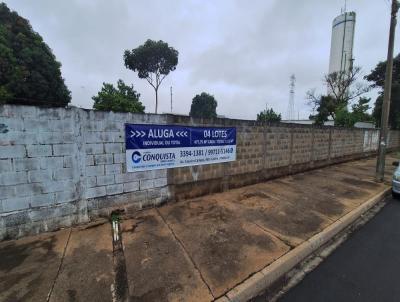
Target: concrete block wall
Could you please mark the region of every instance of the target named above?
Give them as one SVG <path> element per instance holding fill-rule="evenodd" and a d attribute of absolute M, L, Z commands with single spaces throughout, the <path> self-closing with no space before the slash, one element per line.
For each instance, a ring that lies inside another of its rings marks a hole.
<path fill-rule="evenodd" d="M 38 233 L 85 222 L 101 215 L 108 215 L 115 209 L 136 210 L 146 206 L 156 205 L 166 200 L 170 195 L 167 184 L 167 170 L 132 173 L 126 173 L 125 158 L 125 144 L 124 123 L 140 123 L 165 124 L 168 116 L 99 112 L 74 108 L 42 108 L 31 106 L 17 106 L 5 105 L 0 108 L 0 239 L 20 237 L 29 234 Z"/>
<path fill-rule="evenodd" d="M 228 171 L 229 175 L 235 175 L 258 171 L 262 169 L 264 165 L 264 154 L 265 150 L 264 133 L 264 127 L 258 124 L 254 123 L 249 125 L 240 125 L 236 127 L 237 135 L 237 154 L 236 161 L 229 163 Z"/>
<path fill-rule="evenodd" d="M 224 123 L 219 119 L 214 120 L 197 120 L 195 125 L 200 126 L 232 125 L 237 127 L 237 161 L 227 164 L 211 165 L 210 169 L 214 167 L 220 172 L 214 175 L 201 169 L 196 169 L 196 179 L 187 174 L 193 173 L 193 168 L 181 168 L 170 171 L 174 176 L 169 183 L 174 189 L 173 197 L 178 200 L 224 190 L 262 181 L 272 178 L 303 171 L 349 160 L 361 158 L 372 155 L 377 151 L 379 130 L 368 129 L 329 127 L 317 127 L 308 125 L 288 124 L 262 124 L 251 121 L 238 121 L 232 120 Z M 389 149 L 400 148 L 400 131 L 390 131 L 389 142 Z M 180 117 L 178 121 L 182 124 L 194 124 L 192 119 Z M 220 167 L 226 165 L 225 169 Z"/>
<path fill-rule="evenodd" d="M 299 164 L 306 163 L 311 161 L 312 149 L 312 139 L 313 133 L 310 129 L 302 127 L 291 128 L 292 139 L 291 160 L 291 164 L 294 165 Z"/>
<path fill-rule="evenodd" d="M 364 130 L 360 129 L 355 129 L 335 128 L 332 132 L 332 151 L 331 158 L 340 157 L 353 154 L 359 154 L 363 152 L 364 136 Z"/>
<path fill-rule="evenodd" d="M 157 115 L 151 115 L 105 112 L 88 110 L 84 112 L 87 125 L 84 128 L 84 151 L 86 184 L 83 198 L 87 199 L 89 216 L 94 217 L 101 215 L 108 215 L 113 209 L 128 206 L 133 210 L 151 205 L 158 205 L 164 201 L 169 197 L 169 193 L 167 185 L 167 173 L 166 169 L 150 171 L 130 173 L 126 173 L 125 152 L 125 138 L 124 127 L 125 123 L 152 124 L 167 124 L 167 116 Z M 115 197 L 115 195 L 124 195 L 123 198 L 119 197 Z"/>
<path fill-rule="evenodd" d="M 331 130 L 316 128 L 315 128 L 313 132 L 313 138 L 312 143 L 313 149 L 313 155 L 312 160 L 315 161 L 319 161 L 329 159 L 330 153 L 330 148 L 331 148 L 330 144 Z"/>
<path fill-rule="evenodd" d="M 0 238 L 18 237 L 28 233 L 37 233 L 53 229 L 62 225 L 67 225 L 87 221 L 87 210 L 79 198 L 84 189 L 81 182 L 82 178 L 79 169 L 78 153 L 79 147 L 75 131 L 79 118 L 74 110 L 54 109 L 45 109 L 28 106 L 1 106 L 0 111 L 0 122 L 2 126 L 0 137 Z"/>
<path fill-rule="evenodd" d="M 38 233 L 89 221 L 99 216 L 108 216 L 113 210 L 123 209 L 127 212 L 158 205 L 169 200 L 177 200 L 225 190 L 337 162 L 359 158 L 377 152 L 379 130 L 350 129 L 289 124 L 264 124 L 253 121 L 226 119 L 205 120 L 173 115 L 136 114 L 104 112 L 74 108 L 41 108 L 30 106 L 19 106 L 5 105 L 0 107 L 0 239 L 20 237 L 29 234 Z M 199 126 L 234 126 L 237 130 L 237 160 L 233 162 L 131 173 L 126 172 L 124 123 L 153 124 L 169 124 Z M 391 150 L 400 146 L 400 131 L 391 131 L 388 142 Z"/>
<path fill-rule="evenodd" d="M 390 131 L 388 135 L 388 144 L 389 148 L 397 148 L 400 144 L 400 131 Z M 376 135 L 375 136 L 376 138 Z"/>
<path fill-rule="evenodd" d="M 364 133 L 363 152 L 376 151 L 378 146 L 379 136 L 379 130 L 365 130 Z M 394 146 L 398 145 L 398 142 L 393 143 L 391 141 L 389 145 L 389 147 L 393 145 Z M 390 134 L 393 132 L 390 132 L 388 133 Z M 393 131 L 394 134 L 398 132 L 394 132 Z M 389 136 L 389 142 L 390 140 L 390 138 Z"/>
<path fill-rule="evenodd" d="M 276 168 L 284 166 L 289 166 L 291 161 L 291 152 L 292 142 L 291 129 L 286 126 L 270 126 L 265 128 L 265 141 L 266 145 L 265 152 L 264 169 L 269 169 Z"/>

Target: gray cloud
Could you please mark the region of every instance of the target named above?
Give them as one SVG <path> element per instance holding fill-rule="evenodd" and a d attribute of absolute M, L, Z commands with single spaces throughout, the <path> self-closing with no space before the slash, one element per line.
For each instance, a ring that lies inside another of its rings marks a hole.
<path fill-rule="evenodd" d="M 116 82 L 119 77 L 134 85 L 141 94 L 147 111 L 152 112 L 154 107 L 154 93 L 149 85 L 123 66 L 122 52 L 140 45 L 148 38 L 165 40 L 180 52 L 178 68 L 166 78 L 160 91 L 161 111 L 169 112 L 169 86 L 174 87 L 174 112 L 187 114 L 194 95 L 203 91 L 214 94 L 218 101 L 218 113 L 231 117 L 252 119 L 267 104 L 285 115 L 287 111 L 289 75 L 296 74 L 296 108 L 303 119 L 309 115 L 310 109 L 305 103 L 305 92 L 309 89 L 315 87 L 323 91 L 321 80 L 328 67 L 332 19 L 340 12 L 342 0 L 320 1 L 315 0 L 301 1 L 290 0 L 272 1 L 236 1 L 228 0 L 214 1 L 186 0 L 164 1 L 118 1 L 94 0 L 90 1 L 6 0 L 7 4 L 22 16 L 30 20 L 34 30 L 38 31 L 53 50 L 58 60 L 63 64 L 62 71 L 73 97 L 72 104 L 89 108 L 92 104 L 91 97 L 100 89 L 102 82 Z M 389 8 L 386 1 L 348 0 L 348 9 L 357 11 L 357 20 L 355 38 L 355 52 L 356 64 L 362 66 L 366 73 L 386 56 L 389 16 Z"/>

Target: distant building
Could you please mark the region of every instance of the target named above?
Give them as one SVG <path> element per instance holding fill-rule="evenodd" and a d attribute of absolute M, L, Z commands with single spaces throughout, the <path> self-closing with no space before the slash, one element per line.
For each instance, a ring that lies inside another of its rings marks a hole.
<path fill-rule="evenodd" d="M 280 122 L 284 123 L 299 124 L 308 125 L 312 125 L 314 122 L 314 120 L 313 120 L 307 119 L 309 120 L 283 120 Z M 374 129 L 375 127 L 374 123 L 370 122 L 358 122 L 354 124 L 355 129 L 356 128 L 365 128 Z M 334 126 L 334 122 L 333 120 L 329 120 L 324 122 L 324 126 Z"/>
<path fill-rule="evenodd" d="M 283 120 L 280 122 L 284 123 L 299 124 L 308 125 L 312 125 L 314 122 L 314 120 L 306 119 L 304 120 Z M 323 123 L 325 124 L 323 125 L 328 126 L 334 126 L 334 122 L 333 120 L 329 120 Z"/>
<path fill-rule="evenodd" d="M 347 71 L 352 68 L 354 58 L 353 57 L 354 31 L 355 30 L 356 14 L 355 12 L 345 12 L 333 19 L 332 28 L 331 47 L 330 51 L 329 74 L 334 72 Z"/>
<path fill-rule="evenodd" d="M 354 125 L 355 128 L 364 128 L 375 129 L 375 124 L 372 122 L 356 122 Z"/>

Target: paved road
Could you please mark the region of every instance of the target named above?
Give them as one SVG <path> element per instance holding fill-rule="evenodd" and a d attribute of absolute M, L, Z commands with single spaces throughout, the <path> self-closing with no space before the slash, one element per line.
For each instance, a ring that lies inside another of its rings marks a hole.
<path fill-rule="evenodd" d="M 280 299 L 279 302 L 324 301 L 360 301 L 365 302 L 374 301 L 400 301 L 400 201 L 388 198 L 388 203 L 377 215 L 361 228 L 352 234 L 348 240 L 328 257 L 325 261 Z M 264 301 L 260 299 L 256 301 Z"/>

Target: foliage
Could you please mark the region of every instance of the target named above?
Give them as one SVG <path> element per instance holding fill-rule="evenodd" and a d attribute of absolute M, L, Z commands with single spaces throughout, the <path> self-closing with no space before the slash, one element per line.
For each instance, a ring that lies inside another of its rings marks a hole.
<path fill-rule="evenodd" d="M 360 122 L 368 122 L 372 121 L 372 116 L 367 112 L 370 108 L 369 103 L 371 99 L 369 98 L 365 98 L 361 97 L 356 104 L 352 104 L 352 111 L 348 111 L 347 107 L 342 107 L 337 109 L 335 113 L 335 126 L 349 127 L 353 127 L 355 123 Z"/>
<path fill-rule="evenodd" d="M 26 104 L 50 106 L 66 106 L 71 100 L 70 92 L 67 88 L 61 75 L 60 69 L 61 65 L 56 59 L 50 48 L 44 42 L 42 38 L 38 33 L 34 32 L 28 20 L 21 17 L 15 12 L 10 11 L 5 3 L 0 3 L 0 101 L 16 104 Z"/>
<path fill-rule="evenodd" d="M 12 94 L 6 90 L 7 89 L 3 86 L 0 86 L 0 105 L 5 103 L 12 98 Z"/>
<path fill-rule="evenodd" d="M 353 104 L 352 107 L 352 113 L 355 117 L 356 122 L 372 122 L 373 120 L 372 116 L 368 112 L 368 111 L 371 107 L 370 108 L 369 104 L 372 98 L 360 97 L 357 103 Z"/>
<path fill-rule="evenodd" d="M 130 51 L 125 49 L 124 56 L 125 67 L 138 73 L 138 77 L 147 80 L 150 85 L 154 88 L 156 98 L 155 113 L 157 113 L 158 107 L 158 89 L 164 79 L 171 71 L 175 70 L 178 63 L 178 51 L 171 47 L 166 43 L 162 41 L 154 41 L 149 39 L 142 45 Z"/>
<path fill-rule="evenodd" d="M 257 121 L 264 122 L 280 122 L 281 120 L 281 114 L 276 113 L 272 108 L 268 109 L 267 108 L 258 114 L 257 115 Z"/>
<path fill-rule="evenodd" d="M 316 115 L 312 115 L 311 114 L 310 119 L 314 120 L 315 125 L 323 125 L 325 121 L 327 121 L 330 117 L 335 120 L 337 109 L 345 107 L 343 104 L 338 104 L 335 99 L 331 96 L 329 95 L 327 96 L 321 95 L 313 101 L 314 103 L 314 108 L 316 109 L 317 113 Z"/>
<path fill-rule="evenodd" d="M 400 53 L 394 58 L 393 63 L 392 85 L 391 94 L 391 98 L 389 116 L 389 124 L 392 129 L 400 129 Z M 372 70 L 370 74 L 365 77 L 366 80 L 372 82 L 371 87 L 380 88 L 381 90 L 375 102 L 375 103 L 372 115 L 375 121 L 376 126 L 380 127 L 381 117 L 384 85 L 386 69 L 386 61 L 377 64 L 374 70 Z"/>
<path fill-rule="evenodd" d="M 98 92 L 97 96 L 93 96 L 94 103 L 93 108 L 99 110 L 121 112 L 144 113 L 145 108 L 139 100 L 140 94 L 135 91 L 133 86 L 128 86 L 120 79 L 117 83 L 117 89 L 111 84 L 107 83 L 103 83 L 102 89 Z"/>
<path fill-rule="evenodd" d="M 390 128 L 395 129 L 400 129 L 400 84 L 396 83 L 392 84 L 391 98 L 389 116 L 389 122 Z M 383 90 L 375 101 L 374 108 L 372 113 L 376 126 L 380 128 L 381 118 L 383 98 Z"/>
<path fill-rule="evenodd" d="M 385 75 L 386 71 L 386 61 L 382 61 L 384 62 L 379 62 L 372 72 L 369 74 L 364 77 L 367 81 L 373 82 L 372 87 L 384 88 Z M 395 57 L 393 59 L 393 70 L 392 79 L 394 83 L 400 83 L 400 53 Z"/>
<path fill-rule="evenodd" d="M 335 126 L 349 127 L 353 127 L 356 122 L 355 117 L 352 113 L 353 112 L 348 111 L 347 107 L 341 107 L 337 109 L 335 113 L 336 114 L 336 118 L 334 121 Z"/>
<path fill-rule="evenodd" d="M 315 124 L 321 125 L 330 118 L 334 120 L 336 119 L 336 113 L 339 111 L 342 117 L 345 113 L 348 106 L 354 100 L 370 90 L 370 87 L 358 81 L 361 71 L 361 67 L 355 67 L 347 71 L 334 72 L 325 76 L 323 82 L 328 89 L 328 95 L 316 95 L 315 90 L 309 90 L 307 93 L 307 98 L 310 104 L 317 113 L 316 115 L 309 117 L 315 119 Z"/>
<path fill-rule="evenodd" d="M 217 102 L 213 96 L 207 93 L 203 92 L 199 95 L 197 95 L 193 98 L 189 115 L 192 117 L 201 118 L 213 118 L 217 117 L 216 109 L 217 107 Z"/>

